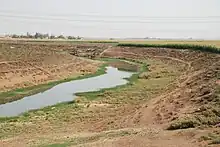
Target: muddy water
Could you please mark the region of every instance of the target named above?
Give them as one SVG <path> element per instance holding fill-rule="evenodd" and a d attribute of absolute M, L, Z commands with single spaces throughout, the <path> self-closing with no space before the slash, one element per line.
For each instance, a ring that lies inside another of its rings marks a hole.
<path fill-rule="evenodd" d="M 123 78 L 128 78 L 132 76 L 133 73 L 130 72 L 120 71 L 116 68 L 112 67 L 107 67 L 106 69 L 106 73 L 102 75 L 85 79 L 77 80 L 60 84 L 44 92 L 36 94 L 31 96 L 25 97 L 23 99 L 19 100 L 9 103 L 1 105 L 0 106 L 0 117 L 5 117 L 16 116 L 27 111 L 35 109 L 39 109 L 48 106 L 54 105 L 58 103 L 73 101 L 76 96 L 73 94 L 84 92 L 88 92 L 97 91 L 104 88 L 110 88 L 126 84 L 128 81 Z"/>

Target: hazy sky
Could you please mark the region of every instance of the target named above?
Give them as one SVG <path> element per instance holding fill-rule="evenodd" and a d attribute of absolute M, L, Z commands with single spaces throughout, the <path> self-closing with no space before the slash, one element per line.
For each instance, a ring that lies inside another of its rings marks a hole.
<path fill-rule="evenodd" d="M 11 33 L 16 33 L 18 34 L 28 32 L 32 33 L 37 32 L 70 35 L 89 37 L 155 37 L 178 38 L 188 37 L 213 39 L 220 38 L 220 0 L 0 0 L 1 5 L 0 10 L 0 34 Z"/>

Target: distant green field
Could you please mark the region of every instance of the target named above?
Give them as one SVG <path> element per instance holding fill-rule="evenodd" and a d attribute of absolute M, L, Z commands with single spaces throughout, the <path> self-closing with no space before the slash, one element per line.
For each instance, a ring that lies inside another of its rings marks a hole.
<path fill-rule="evenodd" d="M 199 45 L 214 46 L 220 48 L 220 40 L 209 40 L 199 41 L 191 40 L 193 41 L 177 40 L 175 41 L 171 40 L 158 40 L 152 41 L 148 40 L 150 41 L 144 40 L 127 40 L 125 41 L 119 41 L 120 43 L 139 44 L 188 44 Z"/>
<path fill-rule="evenodd" d="M 206 45 L 190 44 L 185 44 L 187 43 L 181 44 L 177 44 L 179 43 L 174 44 L 166 43 L 168 44 L 163 43 L 165 44 L 152 44 L 136 43 L 119 43 L 118 46 L 125 47 L 138 47 L 155 48 L 164 48 L 181 49 L 187 49 L 200 51 L 207 52 L 216 53 L 220 54 L 220 48 L 217 47 L 212 45 Z"/>

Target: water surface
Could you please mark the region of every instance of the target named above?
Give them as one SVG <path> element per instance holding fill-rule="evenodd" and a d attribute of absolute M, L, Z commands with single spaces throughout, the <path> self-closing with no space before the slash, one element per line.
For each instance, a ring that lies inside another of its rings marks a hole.
<path fill-rule="evenodd" d="M 126 84 L 128 81 L 123 78 L 128 78 L 132 76 L 133 73 L 130 72 L 120 71 L 116 68 L 112 67 L 107 67 L 106 69 L 106 73 L 102 75 L 96 77 L 86 78 L 88 79 L 75 80 L 68 82 L 59 84 L 48 90 L 44 92 L 36 94 L 31 96 L 25 97 L 22 99 L 12 102 L 0 105 L 0 117 L 5 117 L 16 116 L 27 111 L 31 110 L 38 109 L 48 106 L 54 105 L 58 103 L 73 101 L 74 100 L 76 96 L 75 95 L 76 93 L 87 92 L 98 91 L 105 88 L 110 88 Z"/>

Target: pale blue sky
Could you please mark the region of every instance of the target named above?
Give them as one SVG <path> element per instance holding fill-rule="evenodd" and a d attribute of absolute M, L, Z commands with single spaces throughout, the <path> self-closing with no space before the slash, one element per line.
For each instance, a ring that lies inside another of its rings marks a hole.
<path fill-rule="evenodd" d="M 1 5 L 0 10 L 0 34 L 9 33 L 14 33 L 37 32 L 70 35 L 89 37 L 153 37 L 176 38 L 191 37 L 195 38 L 220 39 L 220 0 L 0 0 Z"/>

